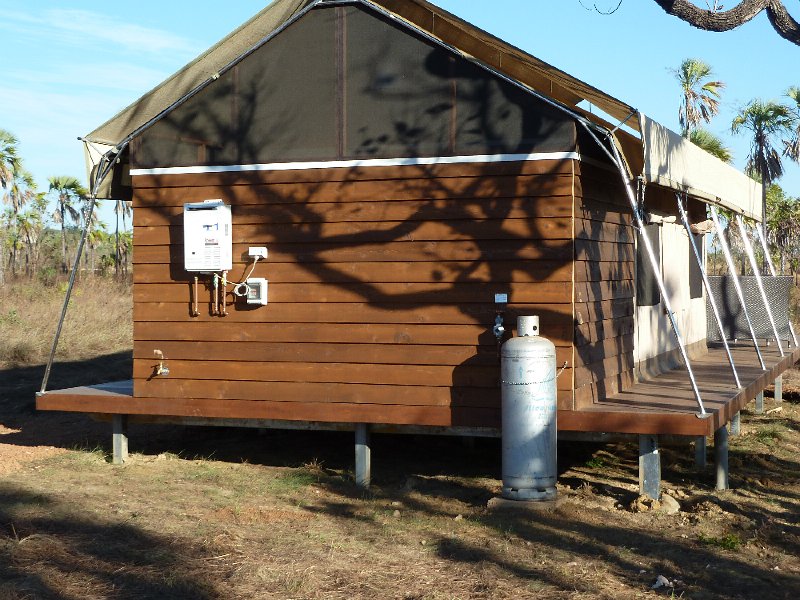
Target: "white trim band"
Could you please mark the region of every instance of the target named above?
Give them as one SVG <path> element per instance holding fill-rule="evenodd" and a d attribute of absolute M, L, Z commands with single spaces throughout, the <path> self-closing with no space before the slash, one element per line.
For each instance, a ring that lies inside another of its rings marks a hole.
<path fill-rule="evenodd" d="M 176 175 L 239 172 L 305 170 L 319 169 L 430 165 L 447 164 L 486 163 L 518 162 L 552 160 L 581 160 L 581 155 L 576 152 L 553 152 L 549 153 L 515 154 L 473 155 L 438 157 L 370 159 L 276 163 L 218 166 L 197 166 L 142 169 L 131 169 L 130 176 L 155 175 Z"/>

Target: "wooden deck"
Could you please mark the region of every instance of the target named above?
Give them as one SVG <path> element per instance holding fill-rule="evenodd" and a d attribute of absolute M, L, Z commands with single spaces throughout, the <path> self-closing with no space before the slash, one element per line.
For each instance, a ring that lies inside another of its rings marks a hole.
<path fill-rule="evenodd" d="M 741 346 L 733 349 L 733 355 L 743 387 L 736 390 L 724 350 L 720 348 L 710 348 L 708 353 L 692 362 L 706 410 L 712 416 L 702 419 L 697 417 L 697 407 L 685 369 L 681 368 L 668 372 L 578 411 L 558 410 L 558 426 L 560 431 L 703 436 L 710 435 L 730 421 L 732 417 L 800 358 L 800 349 L 792 348 L 782 359 L 774 346 L 761 349 L 769 370 L 761 371 L 753 347 Z M 185 417 L 215 417 L 192 410 L 177 413 L 163 411 L 166 406 L 176 406 L 150 399 L 144 404 L 134 398 L 132 380 L 50 391 L 36 398 L 37 409 L 74 412 Z M 253 418 L 247 414 L 228 414 L 233 418 Z"/>
<path fill-rule="evenodd" d="M 731 420 L 731 418 L 800 358 L 800 348 L 785 349 L 783 359 L 775 346 L 760 348 L 768 370 L 762 372 L 754 348 L 748 344 L 731 348 L 742 388 L 736 388 L 723 346 L 710 348 L 706 354 L 691 361 L 704 405 L 710 417 L 703 419 L 697 417 L 698 409 L 685 367 L 669 371 L 649 380 L 634 384 L 629 390 L 615 394 L 602 401 L 575 412 L 559 411 L 559 430 L 590 432 L 708 436 Z"/>

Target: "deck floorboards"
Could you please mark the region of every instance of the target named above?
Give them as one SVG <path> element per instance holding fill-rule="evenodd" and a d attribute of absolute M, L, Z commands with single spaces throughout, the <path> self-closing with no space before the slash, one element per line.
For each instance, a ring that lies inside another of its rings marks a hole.
<path fill-rule="evenodd" d="M 685 367 L 681 367 L 635 384 L 629 389 L 576 411 L 558 410 L 558 427 L 561 431 L 699 436 L 708 436 L 729 422 L 731 418 L 800 358 L 800 349 L 785 350 L 785 356 L 781 357 L 775 345 L 761 348 L 768 370 L 761 371 L 753 346 L 739 346 L 731 349 L 742 386 L 739 390 L 735 387 L 724 349 L 713 347 L 705 354 L 691 361 L 703 401 L 710 418 L 697 418 L 698 409 Z M 51 391 L 37 398 L 37 409 L 108 414 L 148 414 L 154 416 L 170 416 L 169 402 L 155 404 L 148 402 L 149 409 L 131 410 L 138 402 L 133 396 L 133 383 L 129 380 Z M 151 411 L 159 404 L 162 411 Z"/>

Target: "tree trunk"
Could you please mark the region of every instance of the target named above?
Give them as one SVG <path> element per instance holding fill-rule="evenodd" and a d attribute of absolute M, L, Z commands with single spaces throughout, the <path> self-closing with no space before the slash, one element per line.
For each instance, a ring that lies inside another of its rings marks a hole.
<path fill-rule="evenodd" d="M 768 239 L 767 224 L 768 221 L 767 216 L 767 174 L 765 168 L 762 171 L 762 182 L 761 186 L 762 196 L 762 233 L 764 237 L 765 245 L 768 250 L 768 245 L 766 241 Z M 761 266 L 763 275 L 769 275 L 768 261 L 766 251 L 763 257 Z"/>
<path fill-rule="evenodd" d="M 115 241 L 115 276 L 118 280 L 120 277 L 120 262 L 121 258 L 120 247 L 119 222 L 119 213 L 120 209 L 118 205 L 116 213 Z"/>
<path fill-rule="evenodd" d="M 61 238 L 62 243 L 61 247 L 62 255 L 62 273 L 68 273 L 67 256 L 67 248 L 65 222 L 65 210 L 62 204 L 60 209 L 61 225 Z"/>
<path fill-rule="evenodd" d="M 688 0 L 653 0 L 668 14 L 675 16 L 693 26 L 707 31 L 722 32 L 734 29 L 749 21 L 761 12 L 765 10 L 772 26 L 781 37 L 795 44 L 800 45 L 800 24 L 789 15 L 781 0 L 742 0 L 732 9 L 714 12 L 705 8 L 700 8 Z"/>

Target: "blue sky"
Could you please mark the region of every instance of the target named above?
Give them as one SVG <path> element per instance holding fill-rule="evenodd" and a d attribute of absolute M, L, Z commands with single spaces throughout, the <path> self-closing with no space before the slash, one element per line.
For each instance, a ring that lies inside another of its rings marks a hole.
<path fill-rule="evenodd" d="M 254 0 L 205 1 L 155 0 L 103 3 L 94 1 L 0 0 L 0 34 L 5 52 L 0 67 L 0 127 L 12 131 L 21 141 L 21 153 L 40 185 L 45 188 L 48 175 L 73 175 L 85 180 L 82 147 L 76 137 L 87 133 L 199 54 L 265 6 L 265 2 Z M 668 127 L 677 130 L 678 87 L 670 70 L 687 57 L 702 58 L 713 66 L 718 77 L 727 83 L 720 113 L 709 128 L 724 137 L 734 152 L 736 166 L 742 169 L 749 147 L 748 137 L 729 135 L 730 123 L 739 108 L 753 98 L 778 99 L 790 85 L 800 85 L 800 72 L 793 68 L 800 57 L 800 48 L 778 38 L 763 15 L 732 33 L 701 32 L 664 13 L 650 0 L 625 0 L 615 13 L 605 16 L 584 8 L 579 0 L 433 0 L 442 7 L 637 108 Z M 800 167 L 787 163 L 787 173 L 779 183 L 793 196 L 800 196 Z M 618 0 L 583 0 L 583 5 L 611 10 Z M 107 221 L 113 217 L 108 206 L 101 211 Z"/>

